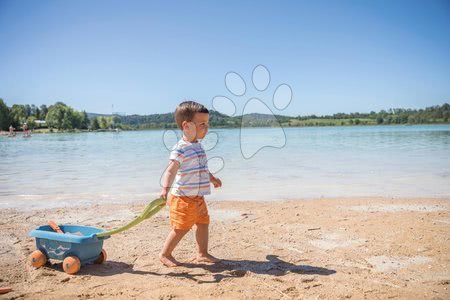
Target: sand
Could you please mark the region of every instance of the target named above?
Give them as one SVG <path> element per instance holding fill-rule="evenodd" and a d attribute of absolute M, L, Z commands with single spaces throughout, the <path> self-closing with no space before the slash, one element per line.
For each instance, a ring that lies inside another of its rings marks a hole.
<path fill-rule="evenodd" d="M 160 264 L 157 255 L 169 230 L 167 209 L 136 227 L 105 241 L 104 247 L 108 254 L 108 259 L 103 265 L 85 265 L 77 275 L 64 274 L 59 261 L 52 261 L 43 268 L 33 269 L 28 262 L 28 256 L 35 249 L 34 238 L 28 237 L 29 231 L 51 219 L 74 224 L 111 228 L 124 224 L 143 209 L 144 204 L 121 205 L 108 205 L 21 212 L 13 210 L 3 210 L 0 225 L 0 287 L 10 286 L 15 290 L 0 297 L 6 299 L 89 299 L 93 298 L 202 299 L 212 298 L 229 299 L 352 299 L 450 299 L 450 201 L 433 199 L 334 198 L 303 201 L 245 202 L 226 201 L 209 203 L 212 220 L 210 228 L 210 253 L 224 260 L 220 263 L 212 265 L 191 263 L 191 259 L 196 255 L 193 233 L 188 234 L 175 251 L 174 256 L 186 264 L 182 267 L 166 268 Z"/>

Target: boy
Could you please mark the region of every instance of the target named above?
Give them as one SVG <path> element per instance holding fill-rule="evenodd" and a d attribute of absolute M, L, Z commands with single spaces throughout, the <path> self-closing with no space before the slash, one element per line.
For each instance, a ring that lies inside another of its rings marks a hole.
<path fill-rule="evenodd" d="M 219 260 L 208 253 L 208 237 L 209 217 L 204 195 L 210 194 L 210 181 L 216 189 L 222 185 L 221 181 L 209 172 L 205 152 L 198 140 L 204 138 L 208 130 L 209 112 L 206 107 L 193 101 L 185 101 L 178 105 L 175 112 L 175 118 L 177 125 L 183 132 L 183 136 L 173 148 L 170 154 L 170 162 L 163 178 L 163 185 L 160 196 L 166 200 L 170 210 L 170 222 L 172 229 L 165 242 L 159 257 L 161 262 L 168 267 L 180 266 L 179 262 L 172 256 L 172 252 L 178 243 L 195 223 L 195 234 L 197 246 L 197 254 L 196 261 L 213 263 Z"/>

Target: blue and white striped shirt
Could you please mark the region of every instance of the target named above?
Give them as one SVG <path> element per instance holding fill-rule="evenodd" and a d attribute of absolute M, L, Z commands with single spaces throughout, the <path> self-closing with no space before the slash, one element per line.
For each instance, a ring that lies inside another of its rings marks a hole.
<path fill-rule="evenodd" d="M 172 194 L 178 196 L 202 196 L 210 194 L 210 184 L 209 173 L 206 154 L 204 149 L 200 142 L 193 142 L 193 143 L 180 139 L 176 145 L 172 149 L 170 156 L 170 160 L 174 160 L 179 162 L 180 166 L 177 172 L 171 191 Z"/>

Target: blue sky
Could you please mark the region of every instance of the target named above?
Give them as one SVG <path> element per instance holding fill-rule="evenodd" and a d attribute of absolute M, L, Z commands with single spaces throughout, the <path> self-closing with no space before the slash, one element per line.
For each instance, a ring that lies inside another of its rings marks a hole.
<path fill-rule="evenodd" d="M 230 96 L 240 110 L 250 97 L 259 97 L 271 106 L 271 95 L 278 84 L 287 83 L 292 87 L 294 96 L 290 106 L 281 113 L 289 115 L 328 114 L 339 112 L 366 112 L 394 107 L 418 108 L 450 102 L 450 1 L 265 1 L 159 1 L 0 1 L 0 96 L 9 104 L 51 104 L 60 100 L 79 110 L 109 114 L 112 109 L 130 114 L 162 113 L 172 111 L 179 102 L 185 99 L 194 99 L 210 107 L 212 98 L 217 95 Z M 224 75 L 230 71 L 238 72 L 247 82 L 248 90 L 246 95 L 240 97 L 232 96 L 224 86 Z M 252 69 L 259 64 L 265 65 L 272 73 L 269 89 L 260 95 L 251 85 Z"/>

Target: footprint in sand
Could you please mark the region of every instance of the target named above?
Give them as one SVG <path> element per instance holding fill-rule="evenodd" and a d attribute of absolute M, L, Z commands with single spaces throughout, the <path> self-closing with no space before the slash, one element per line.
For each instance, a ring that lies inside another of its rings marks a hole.
<path fill-rule="evenodd" d="M 362 244 L 367 241 L 363 239 L 353 238 L 348 238 L 338 233 L 329 233 L 327 234 L 322 234 L 319 239 L 311 240 L 310 244 L 317 248 L 324 250 L 332 250 L 330 249 L 349 247 L 356 246 Z"/>
<path fill-rule="evenodd" d="M 373 256 L 369 258 L 368 257 L 367 262 L 373 266 L 377 272 L 385 272 L 394 271 L 398 269 L 405 268 L 412 265 L 416 265 L 429 263 L 433 260 L 431 258 L 423 256 L 405 257 L 406 256 L 398 257 L 377 256 Z"/>
<path fill-rule="evenodd" d="M 376 204 L 371 205 L 367 205 L 351 206 L 346 208 L 354 211 L 365 212 L 435 212 L 442 211 L 446 210 L 446 207 L 441 205 L 406 205 L 394 204 L 390 205 Z"/>

